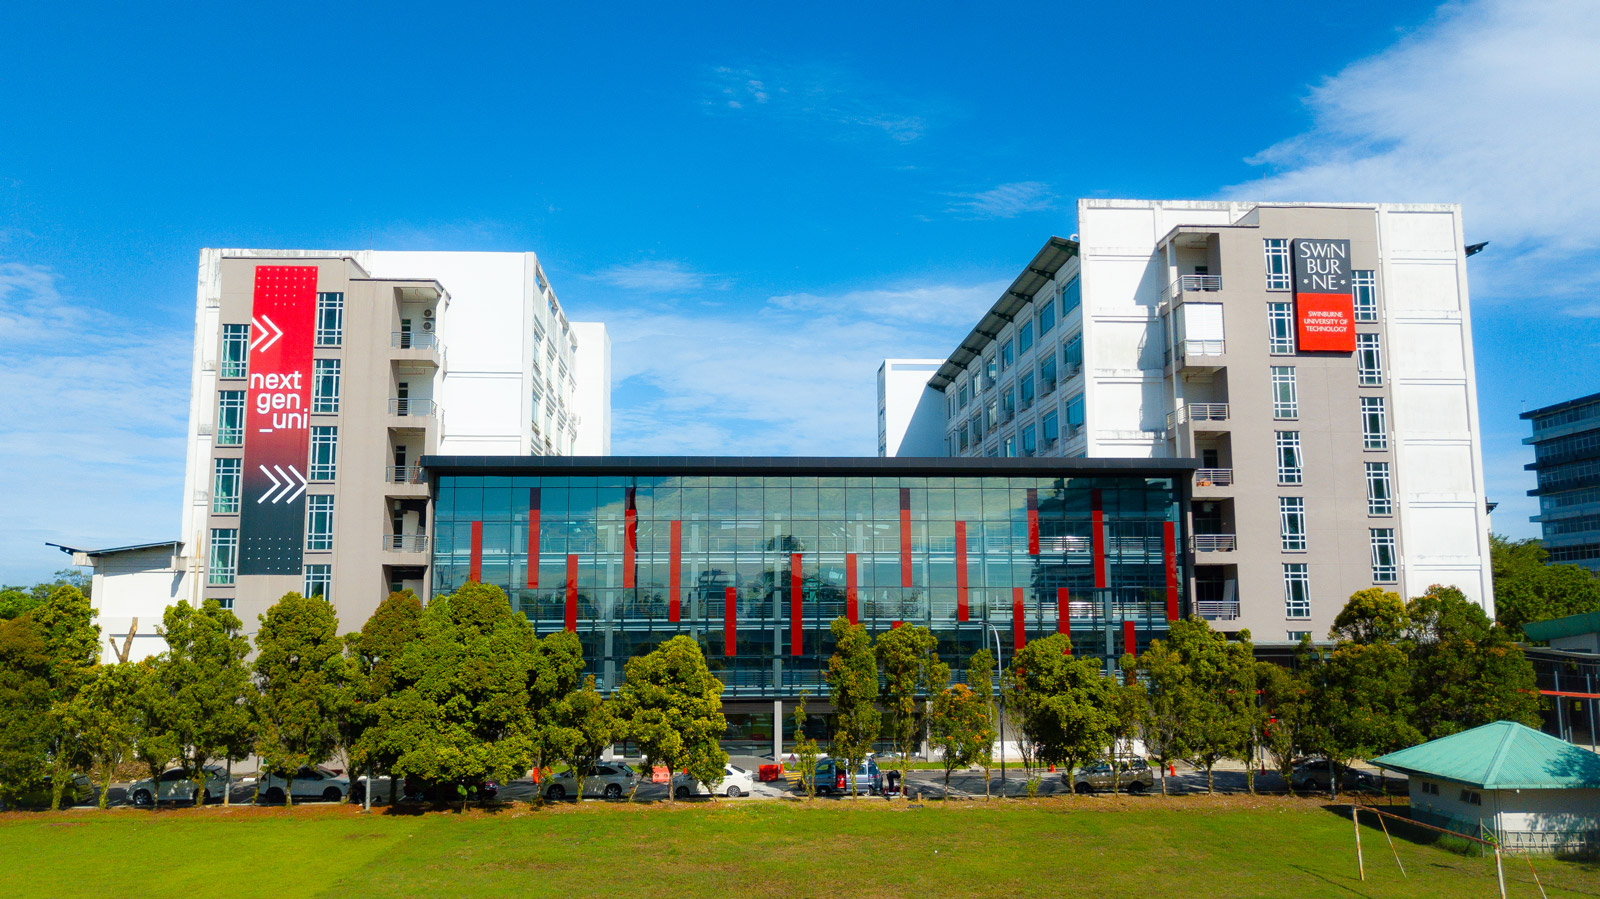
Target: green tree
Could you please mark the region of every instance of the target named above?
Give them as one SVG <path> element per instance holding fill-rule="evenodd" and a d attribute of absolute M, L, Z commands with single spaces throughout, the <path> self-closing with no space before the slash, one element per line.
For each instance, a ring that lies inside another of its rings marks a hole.
<path fill-rule="evenodd" d="M 615 703 L 604 698 L 596 688 L 594 676 L 585 677 L 581 686 L 561 699 L 552 710 L 550 731 L 546 742 L 552 758 L 568 765 L 573 774 L 576 792 L 575 801 L 581 802 L 585 781 L 607 746 L 614 742 L 621 728 L 615 709 Z"/>
<path fill-rule="evenodd" d="M 181 602 L 166 608 L 162 630 L 168 649 L 155 658 L 153 684 L 142 684 L 138 704 L 143 727 L 158 727 L 163 733 L 144 733 L 136 751 L 157 776 L 165 762 L 177 755 L 194 782 L 195 795 L 204 800 L 207 763 L 218 760 L 227 762 L 231 771 L 231 761 L 248 755 L 254 746 L 254 720 L 252 704 L 256 694 L 246 661 L 251 647 L 238 618 L 211 598 L 199 608 Z M 169 745 L 176 750 L 158 761 L 148 754 Z M 146 689 L 165 692 L 165 698 L 145 694 Z"/>
<path fill-rule="evenodd" d="M 1005 677 L 1006 702 L 1028 745 L 1027 755 L 1033 764 L 1062 766 L 1070 789 L 1076 789 L 1075 772 L 1078 765 L 1102 755 L 1114 725 L 1110 680 L 1104 676 L 1098 659 L 1072 657 L 1070 640 L 1065 634 L 1054 634 L 1027 644 L 1014 655 Z"/>
<path fill-rule="evenodd" d="M 1301 732 L 1307 720 L 1308 710 L 1306 706 L 1307 684 L 1299 672 L 1271 662 L 1262 661 L 1256 664 L 1256 675 L 1264 720 L 1260 722 L 1264 747 L 1273 760 L 1274 769 L 1287 781 L 1291 774 L 1294 761 L 1300 754 L 1303 741 Z"/>
<path fill-rule="evenodd" d="M 1335 640 L 1366 644 L 1378 642 L 1395 642 L 1407 631 L 1410 625 L 1405 601 L 1395 592 L 1383 590 L 1380 586 L 1354 592 L 1336 617 L 1329 636 Z"/>
<path fill-rule="evenodd" d="M 1153 640 L 1147 650 L 1137 660 L 1137 670 L 1144 675 L 1148 691 L 1144 737 L 1148 756 L 1160 766 L 1162 793 L 1167 794 L 1167 776 L 1175 761 L 1188 755 L 1185 740 L 1187 732 L 1186 725 L 1190 707 L 1195 704 L 1190 683 L 1189 673 L 1183 657 L 1164 640 Z"/>
<path fill-rule="evenodd" d="M 1119 661 L 1119 668 L 1123 675 L 1121 681 L 1112 683 L 1109 693 L 1111 724 L 1108 734 L 1110 738 L 1105 754 L 1113 769 L 1113 790 L 1119 790 L 1121 769 L 1118 762 L 1121 757 L 1133 755 L 1132 743 L 1143 733 L 1148 715 L 1148 697 L 1146 687 L 1135 678 L 1136 660 L 1132 654 L 1124 654 Z"/>
<path fill-rule="evenodd" d="M 929 628 L 907 623 L 878 635 L 875 644 L 876 659 L 884 678 L 891 733 L 894 739 L 901 783 L 908 783 L 909 760 L 919 747 L 920 726 L 919 697 L 931 697 L 945 689 L 949 681 L 949 666 L 940 661 L 937 654 L 937 639 Z"/>
<path fill-rule="evenodd" d="M 1339 780 L 1354 758 L 1368 758 L 1421 742 L 1421 734 L 1412 722 L 1416 719 L 1411 671 L 1407 656 L 1399 647 L 1389 643 L 1362 644 L 1343 642 L 1308 676 L 1313 685 L 1308 702 L 1312 721 L 1304 731 L 1307 748 L 1324 756 L 1331 763 L 1331 795 L 1336 797 Z"/>
<path fill-rule="evenodd" d="M 135 688 L 130 701 L 134 722 L 133 758 L 143 764 L 152 782 L 156 782 L 170 761 L 179 758 L 183 751 L 180 735 L 180 723 L 185 716 L 166 676 L 169 663 L 164 654 L 132 663 L 138 670 L 134 678 Z M 152 814 L 158 810 L 159 803 L 152 801 Z M 152 789 L 152 800 L 157 795 Z"/>
<path fill-rule="evenodd" d="M 347 702 L 345 737 L 353 762 L 367 769 L 369 791 L 375 784 L 375 771 L 392 774 L 393 766 L 406 748 L 391 720 L 379 713 L 382 702 L 398 693 L 401 686 L 395 669 L 406 649 L 420 639 L 423 608 L 421 601 L 409 590 L 389 594 L 358 632 L 346 638 L 350 677 Z M 398 791 L 398 779 L 391 776 L 389 780 L 389 805 L 394 806 Z"/>
<path fill-rule="evenodd" d="M 99 807 L 106 808 L 110 784 L 117 766 L 133 758 L 140 720 L 135 703 L 143 677 L 150 669 L 130 662 L 99 666 L 94 676 L 65 707 L 63 718 L 67 729 L 76 735 L 86 762 L 98 774 L 101 785 Z"/>
<path fill-rule="evenodd" d="M 954 684 L 937 694 L 932 702 L 929 721 L 930 745 L 941 754 L 941 762 L 944 773 L 944 797 L 948 800 L 950 776 L 955 769 L 970 766 L 987 749 L 992 750 L 995 734 L 986 701 L 964 684 Z"/>
<path fill-rule="evenodd" d="M 971 761 L 983 769 L 985 786 L 986 800 L 990 799 L 990 777 L 994 755 L 994 742 L 1003 738 L 995 726 L 994 697 L 994 682 L 995 664 L 994 657 L 986 647 L 969 657 L 966 681 L 987 717 L 988 726 L 993 736 L 988 745 L 979 748 Z"/>
<path fill-rule="evenodd" d="M 1521 638 L 1523 626 L 1531 622 L 1600 610 L 1600 577 L 1579 565 L 1545 565 L 1547 554 L 1538 540 L 1512 541 L 1498 535 L 1491 535 L 1491 564 L 1494 580 L 1495 603 L 1498 623 L 1509 631 L 1514 639 Z"/>
<path fill-rule="evenodd" d="M 496 586 L 467 582 L 454 593 L 433 598 L 423 613 L 420 637 L 405 648 L 393 671 L 398 688 L 379 702 L 380 725 L 401 750 L 391 769 L 397 777 L 413 776 L 426 782 L 456 785 L 465 808 L 468 785 L 485 780 L 508 781 L 530 769 L 534 747 L 529 685 L 536 663 L 537 641 L 525 618 L 513 612 L 504 593 Z"/>
<path fill-rule="evenodd" d="M 852 796 L 858 795 L 855 774 L 869 753 L 881 729 L 881 715 L 877 706 L 878 690 L 878 672 L 876 660 L 865 628 L 839 616 L 829 626 L 837 648 L 830 659 L 827 679 L 836 719 L 832 743 L 834 755 L 843 759 Z"/>
<path fill-rule="evenodd" d="M 1482 610 L 1458 589 L 1434 584 L 1425 595 L 1412 600 L 1407 607 L 1411 630 L 1403 646 L 1409 653 L 1414 672 L 1412 705 L 1416 710 L 1415 723 L 1426 739 L 1434 739 L 1499 720 L 1511 720 L 1535 727 L 1540 724 L 1539 697 L 1533 667 L 1503 628 L 1494 627 Z"/>
<path fill-rule="evenodd" d="M 1176 741 L 1181 755 L 1206 772 L 1208 792 L 1214 791 L 1214 767 L 1222 759 L 1245 757 L 1252 740 L 1252 731 L 1257 717 L 1253 652 L 1248 631 L 1240 631 L 1239 640 L 1231 642 L 1197 615 L 1171 623 L 1164 648 L 1176 654 L 1176 669 L 1161 672 L 1165 678 L 1177 677 L 1176 708 L 1168 711 L 1176 712 Z M 1173 686 L 1170 682 L 1159 685 L 1164 689 Z"/>
<path fill-rule="evenodd" d="M 809 719 L 807 709 L 807 700 L 810 692 L 802 688 L 793 714 L 795 739 L 794 752 L 801 785 L 808 799 L 814 798 L 816 793 L 815 777 L 820 755 L 820 748 L 817 741 L 808 734 Z"/>
<path fill-rule="evenodd" d="M 13 802 L 22 794 L 38 787 L 43 782 L 50 745 L 49 711 L 51 704 L 49 676 L 51 661 L 43 630 L 31 614 L 24 614 L 16 618 L 0 621 L 0 801 Z"/>
<path fill-rule="evenodd" d="M 659 764 L 713 787 L 722 780 L 727 756 L 719 744 L 727 728 L 720 704 L 724 684 L 711 674 L 698 642 L 681 634 L 666 641 L 651 653 L 629 659 L 625 667 L 625 680 L 619 692 L 621 716 L 625 730 L 645 756 L 645 771 Z M 669 802 L 676 800 L 669 782 Z"/>
<path fill-rule="evenodd" d="M 563 704 L 584 684 L 584 660 L 581 642 L 575 633 L 562 630 L 547 635 L 536 644 L 529 686 L 530 715 L 529 719 L 535 767 L 543 769 L 549 759 L 568 757 L 573 750 L 569 742 L 572 736 L 568 729 L 573 725 L 572 710 Z M 614 703 L 605 712 L 614 717 Z M 613 741 L 618 734 L 613 726 Z"/>
<path fill-rule="evenodd" d="M 322 595 L 307 597 L 290 591 L 259 617 L 260 626 L 256 639 L 257 656 L 253 668 L 259 692 L 256 704 L 258 727 L 256 748 L 266 770 L 285 780 L 284 802 L 292 808 L 292 790 L 287 786 L 300 768 L 319 764 L 331 756 L 339 744 L 338 716 L 346 683 L 345 658 L 333 607 Z"/>
<path fill-rule="evenodd" d="M 49 658 L 50 710 L 48 714 L 50 733 L 51 808 L 58 808 L 65 789 L 72 781 L 72 772 L 86 761 L 69 709 L 79 691 L 93 679 L 99 656 L 99 629 L 93 620 L 95 614 L 86 596 L 75 586 L 64 584 L 50 591 L 43 603 L 31 613 L 43 633 Z"/>

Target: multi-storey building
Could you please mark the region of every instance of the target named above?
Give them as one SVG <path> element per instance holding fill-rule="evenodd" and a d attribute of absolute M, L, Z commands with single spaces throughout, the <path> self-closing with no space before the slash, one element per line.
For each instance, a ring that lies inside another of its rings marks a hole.
<path fill-rule="evenodd" d="M 1600 572 L 1600 394 L 1594 394 L 1525 412 L 1519 417 L 1532 422 L 1532 435 L 1522 441 L 1534 447 L 1535 461 L 1524 466 L 1537 474 L 1537 487 L 1528 493 L 1539 498 L 1539 514 L 1531 519 L 1541 525 L 1543 543 L 1551 562 L 1577 564 Z"/>
<path fill-rule="evenodd" d="M 881 364 L 877 379 L 878 403 L 878 457 L 911 456 L 945 456 L 942 445 L 944 430 L 942 417 L 937 411 L 943 402 L 943 394 L 929 386 L 929 380 L 941 369 L 944 359 L 888 359 Z"/>
<path fill-rule="evenodd" d="M 1076 239 L 1051 238 L 928 382 L 943 393 L 944 453 L 955 456 L 1180 457 L 1198 460 L 1188 516 L 1193 611 L 1232 631 L 1248 627 L 1259 642 L 1323 636 L 1351 592 L 1376 585 L 1417 596 L 1433 583 L 1453 584 L 1493 612 L 1461 211 L 1454 205 L 1312 204 L 1083 200 Z"/>
<path fill-rule="evenodd" d="M 140 555 L 177 574 L 159 591 L 130 571 L 97 583 L 96 600 L 103 604 L 101 625 L 115 643 L 137 617 L 148 635 L 170 601 L 214 598 L 233 609 L 252 632 L 259 614 L 287 591 L 327 595 L 347 627 L 358 627 L 390 590 L 409 588 L 427 597 L 433 528 L 421 457 L 440 452 L 517 456 L 603 454 L 609 450 L 609 342 L 604 325 L 569 322 L 534 253 L 489 253 L 206 249 L 200 256 L 184 500 L 178 552 Z M 110 555 L 84 552 L 99 567 L 122 564 Z"/>

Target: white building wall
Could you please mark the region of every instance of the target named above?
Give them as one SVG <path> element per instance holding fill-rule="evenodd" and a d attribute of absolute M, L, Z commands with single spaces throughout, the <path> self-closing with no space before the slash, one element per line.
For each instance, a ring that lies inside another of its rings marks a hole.
<path fill-rule="evenodd" d="M 576 363 L 577 389 L 573 399 L 578 419 L 577 439 L 574 445 L 573 455 L 596 456 L 611 455 L 611 349 L 608 330 L 602 322 L 572 322 L 573 332 L 577 340 Z"/>
<path fill-rule="evenodd" d="M 101 661 L 108 664 L 117 661 L 116 654 L 127 643 L 129 660 L 137 661 L 165 650 L 165 643 L 157 631 L 167 607 L 181 600 L 188 600 L 191 578 L 183 568 L 183 560 L 170 545 L 151 548 L 93 556 L 74 553 L 74 565 L 93 565 L 91 600 L 101 632 Z M 126 642 L 130 630 L 135 634 L 131 643 Z"/>
<path fill-rule="evenodd" d="M 943 363 L 943 359 L 887 359 L 880 365 L 878 381 L 879 456 L 937 457 L 946 455 L 944 436 L 946 416 L 943 393 L 929 387 L 928 382 Z"/>

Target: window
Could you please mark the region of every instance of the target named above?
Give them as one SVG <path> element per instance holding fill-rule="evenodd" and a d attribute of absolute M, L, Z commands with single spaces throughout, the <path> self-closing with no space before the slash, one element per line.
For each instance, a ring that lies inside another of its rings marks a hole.
<path fill-rule="evenodd" d="M 1381 386 L 1383 382 L 1381 352 L 1378 334 L 1363 334 L 1356 335 L 1357 342 L 1358 385 L 1363 386 Z"/>
<path fill-rule="evenodd" d="M 313 426 L 311 430 L 310 451 L 310 463 L 308 469 L 308 480 L 313 481 L 331 481 L 335 479 L 337 448 L 337 428 L 330 426 Z"/>
<path fill-rule="evenodd" d="M 1078 278 L 1074 276 L 1061 290 L 1061 313 L 1063 318 L 1081 304 L 1081 288 Z"/>
<path fill-rule="evenodd" d="M 968 424 L 963 420 L 958 429 L 958 444 L 959 450 L 964 452 L 968 449 L 970 444 Z"/>
<path fill-rule="evenodd" d="M 987 405 L 985 411 L 985 415 L 986 433 L 993 433 L 999 425 L 999 414 L 998 401 L 994 400 L 990 400 Z"/>
<path fill-rule="evenodd" d="M 1389 463 L 1385 462 L 1365 462 L 1368 506 L 1369 515 L 1383 516 L 1392 515 L 1392 495 L 1390 481 Z"/>
<path fill-rule="evenodd" d="M 214 470 L 211 511 L 215 514 L 238 514 L 240 510 L 242 460 L 237 458 L 219 458 L 214 461 Z"/>
<path fill-rule="evenodd" d="M 1002 394 L 1001 406 L 1004 420 L 1009 421 L 1014 418 L 1016 410 L 1015 397 L 1015 391 L 1013 387 L 1008 386 Z"/>
<path fill-rule="evenodd" d="M 1059 417 L 1055 411 L 1050 411 L 1043 416 L 1041 423 L 1043 440 L 1046 448 L 1053 447 L 1059 439 Z"/>
<path fill-rule="evenodd" d="M 1002 443 L 1002 451 L 1001 456 L 1011 458 L 1016 456 L 1016 439 L 1014 435 L 1005 437 Z"/>
<path fill-rule="evenodd" d="M 219 586 L 229 586 L 235 583 L 238 547 L 238 530 L 232 528 L 211 530 L 210 553 L 208 584 Z"/>
<path fill-rule="evenodd" d="M 1076 434 L 1084 426 L 1084 395 L 1080 393 L 1066 400 L 1065 413 L 1070 437 Z"/>
<path fill-rule="evenodd" d="M 1078 334 L 1073 336 L 1063 347 L 1063 360 L 1066 377 L 1071 377 L 1083 369 L 1083 360 L 1082 336 Z"/>
<path fill-rule="evenodd" d="M 1276 436 L 1277 462 L 1278 468 L 1278 484 L 1283 485 L 1295 485 L 1303 483 L 1303 466 L 1299 431 L 1277 431 Z"/>
<path fill-rule="evenodd" d="M 219 403 L 216 433 L 216 446 L 240 446 L 243 442 L 245 411 L 245 391 L 224 390 L 219 392 Z"/>
<path fill-rule="evenodd" d="M 1036 455 L 1038 449 L 1037 442 L 1036 429 L 1034 425 L 1030 424 L 1023 428 L 1021 438 L 1022 455 L 1025 457 L 1032 457 Z"/>
<path fill-rule="evenodd" d="M 341 361 L 337 359 L 316 359 L 314 363 L 312 413 L 333 414 L 339 412 L 339 404 L 341 369 Z"/>
<path fill-rule="evenodd" d="M 1264 244 L 1266 279 L 1266 291 L 1286 291 L 1291 289 L 1291 273 L 1289 249 L 1289 241 L 1285 239 L 1265 239 Z"/>
<path fill-rule="evenodd" d="M 333 515 L 334 497 L 330 495 L 307 495 L 306 551 L 331 551 L 333 547 Z"/>
<path fill-rule="evenodd" d="M 1008 339 L 1002 343 L 999 357 L 1001 372 L 1008 370 L 1014 361 L 1014 346 L 1012 340 Z"/>
<path fill-rule="evenodd" d="M 1374 583 L 1393 583 L 1397 581 L 1398 571 L 1398 563 L 1394 529 L 1390 528 L 1370 530 L 1372 577 Z"/>
<path fill-rule="evenodd" d="M 220 368 L 219 377 L 224 378 L 244 378 L 247 374 L 247 366 L 250 324 L 226 324 L 222 326 Z"/>
<path fill-rule="evenodd" d="M 969 400 L 969 383 L 964 379 L 958 384 L 958 400 L 959 408 L 964 410 L 968 404 Z"/>
<path fill-rule="evenodd" d="M 1024 409 L 1030 408 L 1034 401 L 1035 397 L 1035 382 L 1034 375 L 1030 372 L 1023 375 L 1019 381 L 1019 385 L 1022 407 Z"/>
<path fill-rule="evenodd" d="M 1287 631 L 1286 636 L 1288 641 L 1297 643 L 1310 638 L 1310 631 Z"/>
<path fill-rule="evenodd" d="M 1031 320 L 1024 322 L 1019 326 L 1017 336 L 1017 346 L 1019 354 L 1030 349 L 1033 344 L 1033 326 Z"/>
<path fill-rule="evenodd" d="M 1057 362 L 1053 353 L 1042 359 L 1039 364 L 1039 378 L 1041 385 L 1041 393 L 1048 394 L 1056 388 Z"/>
<path fill-rule="evenodd" d="M 1460 802 L 1473 805 L 1481 805 L 1481 794 L 1476 791 L 1461 789 L 1459 796 Z"/>
<path fill-rule="evenodd" d="M 1280 497 L 1280 516 L 1281 550 L 1287 552 L 1296 552 L 1305 551 L 1307 547 L 1306 530 L 1305 501 L 1303 497 Z"/>
<path fill-rule="evenodd" d="M 1352 270 L 1352 284 L 1354 299 L 1354 314 L 1356 322 L 1378 322 L 1375 275 L 1373 270 Z"/>
<path fill-rule="evenodd" d="M 1383 397 L 1361 397 L 1361 405 L 1364 448 L 1368 450 L 1384 450 L 1388 447 L 1384 401 Z"/>
<path fill-rule="evenodd" d="M 1276 419 L 1298 419 L 1298 404 L 1295 368 L 1291 366 L 1272 366 L 1271 371 L 1273 394 L 1273 414 Z"/>
<path fill-rule="evenodd" d="M 1292 355 L 1295 351 L 1295 326 L 1292 303 L 1268 303 L 1269 321 L 1269 352 L 1274 355 Z"/>
<path fill-rule="evenodd" d="M 1310 618 L 1310 605 L 1308 567 L 1307 563 L 1286 563 L 1283 565 L 1284 579 L 1285 612 L 1287 619 Z"/>
<path fill-rule="evenodd" d="M 992 389 L 995 385 L 998 372 L 996 360 L 995 356 L 991 355 L 984 360 L 984 370 L 983 385 L 984 389 Z"/>
<path fill-rule="evenodd" d="M 319 347 L 337 347 L 342 345 L 342 331 L 344 296 L 343 292 L 318 292 L 317 299 L 315 345 Z"/>
<path fill-rule="evenodd" d="M 311 564 L 304 567 L 304 596 L 309 597 L 321 596 L 326 600 L 331 601 L 331 564 Z"/>
<path fill-rule="evenodd" d="M 1438 783 L 1425 781 L 1421 783 L 1421 792 L 1427 795 L 1439 796 L 1439 787 Z"/>
<path fill-rule="evenodd" d="M 1038 333 L 1041 338 L 1051 331 L 1055 323 L 1056 311 L 1054 302 L 1046 302 L 1039 306 L 1037 314 L 1038 326 Z"/>

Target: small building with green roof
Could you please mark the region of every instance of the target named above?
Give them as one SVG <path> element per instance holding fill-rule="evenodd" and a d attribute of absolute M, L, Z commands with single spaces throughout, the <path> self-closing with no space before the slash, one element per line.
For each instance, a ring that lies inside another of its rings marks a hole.
<path fill-rule="evenodd" d="M 1372 759 L 1374 765 L 1408 775 L 1412 819 L 1472 835 L 1489 829 L 1504 846 L 1547 851 L 1574 852 L 1600 852 L 1600 754 L 1514 722 L 1499 721 Z"/>

